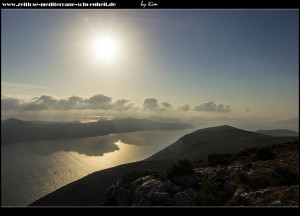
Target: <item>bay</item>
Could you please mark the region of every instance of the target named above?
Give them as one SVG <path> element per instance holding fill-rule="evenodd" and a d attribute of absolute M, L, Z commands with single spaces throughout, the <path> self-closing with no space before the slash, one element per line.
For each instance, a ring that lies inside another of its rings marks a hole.
<path fill-rule="evenodd" d="M 91 137 L 72 139 L 15 143 L 10 145 L 1 146 L 1 206 L 26 206 L 45 195 L 65 185 L 81 178 L 91 173 L 126 163 L 134 162 L 145 159 L 173 143 L 184 135 L 195 130 L 193 129 L 187 129 L 185 130 L 155 131 L 143 131 L 108 135 L 104 136 Z"/>

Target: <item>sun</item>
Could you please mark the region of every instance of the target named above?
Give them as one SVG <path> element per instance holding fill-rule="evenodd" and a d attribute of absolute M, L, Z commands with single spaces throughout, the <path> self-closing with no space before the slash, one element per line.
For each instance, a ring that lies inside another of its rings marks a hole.
<path fill-rule="evenodd" d="M 101 37 L 96 39 L 93 45 L 94 53 L 95 51 L 96 56 L 101 58 L 102 59 L 107 61 L 111 60 L 116 57 L 118 51 L 118 47 L 115 39 L 111 37 L 105 36 L 107 37 Z"/>

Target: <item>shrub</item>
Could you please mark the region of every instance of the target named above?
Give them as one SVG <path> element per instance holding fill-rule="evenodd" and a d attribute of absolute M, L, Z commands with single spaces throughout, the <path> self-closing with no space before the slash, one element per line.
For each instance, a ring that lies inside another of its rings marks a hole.
<path fill-rule="evenodd" d="M 241 157 L 245 156 L 243 157 L 248 157 L 250 156 L 257 151 L 257 148 L 255 147 L 246 147 L 246 148 L 240 151 L 237 155 L 237 156 Z"/>
<path fill-rule="evenodd" d="M 267 160 L 274 159 L 274 155 L 270 148 L 268 147 L 263 147 L 258 149 L 257 149 L 255 157 L 256 160 Z"/>
<path fill-rule="evenodd" d="M 245 169 L 249 169 L 253 168 L 253 164 L 250 162 L 248 162 L 244 167 Z"/>
<path fill-rule="evenodd" d="M 214 154 L 208 155 L 208 159 L 207 159 L 210 166 L 221 165 L 225 165 L 230 163 L 233 159 L 233 158 L 232 154 L 226 153 L 228 154 Z"/>
<path fill-rule="evenodd" d="M 263 173 L 263 174 L 251 176 L 248 176 L 249 182 L 248 186 L 253 190 L 261 189 L 266 188 L 270 186 L 271 186 L 270 183 L 268 176 L 270 176 L 266 173 Z"/>
<path fill-rule="evenodd" d="M 250 154 L 247 150 L 242 150 L 236 155 L 239 157 L 243 157 L 243 156 L 247 157 L 251 155 Z"/>
<path fill-rule="evenodd" d="M 247 147 L 249 148 L 245 148 L 247 152 L 248 151 L 250 153 L 254 153 L 258 150 L 257 149 L 256 147 Z"/>
<path fill-rule="evenodd" d="M 241 171 L 239 172 L 238 172 L 235 178 L 235 180 L 237 184 L 241 184 L 245 187 L 249 189 L 255 190 L 265 188 L 271 186 L 269 181 L 268 174 L 265 173 L 257 175 L 252 175 L 250 176 Z"/>
<path fill-rule="evenodd" d="M 273 186 L 290 186 L 295 184 L 299 184 L 299 175 L 291 171 L 287 168 L 276 166 L 272 171 L 270 177 L 270 181 Z"/>
<path fill-rule="evenodd" d="M 192 164 L 189 160 L 185 159 L 184 159 L 177 161 L 178 162 L 172 164 L 172 167 L 167 170 L 168 175 L 171 177 L 186 175 L 189 175 L 194 173 L 193 169 Z"/>
<path fill-rule="evenodd" d="M 216 176 L 214 176 L 208 179 L 204 179 L 200 186 L 199 191 L 194 197 L 195 201 L 196 206 L 220 206 L 224 205 L 226 201 L 231 198 L 223 191 L 222 190 L 222 185 L 225 181 Z"/>
<path fill-rule="evenodd" d="M 249 180 L 247 176 L 244 172 L 240 171 L 241 172 L 238 172 L 235 178 L 238 183 L 243 184 L 248 184 L 249 182 Z"/>

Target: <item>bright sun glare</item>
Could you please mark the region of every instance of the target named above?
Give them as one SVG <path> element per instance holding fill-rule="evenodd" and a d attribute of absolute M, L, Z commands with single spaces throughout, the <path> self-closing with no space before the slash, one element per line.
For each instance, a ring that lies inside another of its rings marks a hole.
<path fill-rule="evenodd" d="M 116 56 L 117 52 L 117 46 L 116 42 L 113 38 L 109 37 L 101 37 L 96 40 L 94 44 L 94 50 L 97 56 L 98 56 L 105 60 L 110 60 L 114 58 Z"/>

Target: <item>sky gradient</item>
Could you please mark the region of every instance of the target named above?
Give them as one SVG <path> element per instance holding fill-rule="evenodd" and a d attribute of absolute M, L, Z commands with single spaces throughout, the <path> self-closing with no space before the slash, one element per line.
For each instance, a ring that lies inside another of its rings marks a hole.
<path fill-rule="evenodd" d="M 170 117 L 179 115 L 208 117 L 265 118 L 277 121 L 299 117 L 299 10 L 293 10 L 2 10 L 1 17 L 2 26 L 1 51 L 2 116 L 7 117 L 22 113 L 43 111 L 79 110 L 110 111 L 112 115 L 133 115 L 129 113 L 147 113 Z M 92 52 L 95 39 L 101 35 L 108 35 L 118 44 L 118 53 L 111 62 L 100 59 Z"/>

